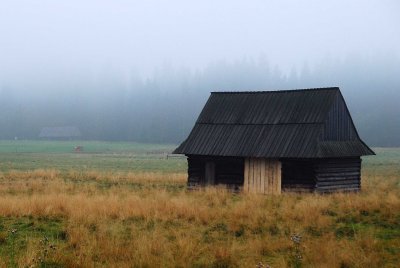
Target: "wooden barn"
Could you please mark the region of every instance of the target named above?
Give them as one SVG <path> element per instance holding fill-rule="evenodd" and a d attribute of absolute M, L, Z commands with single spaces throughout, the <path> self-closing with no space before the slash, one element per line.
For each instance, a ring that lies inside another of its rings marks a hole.
<path fill-rule="evenodd" d="M 314 192 L 359 191 L 361 179 L 361 156 L 375 154 L 360 138 L 339 88 L 326 88 L 272 91 L 236 92 L 212 92 L 195 125 L 187 139 L 173 152 L 177 154 L 186 154 L 188 163 L 188 187 L 224 184 L 231 188 L 252 192 L 268 194 L 278 194 L 282 191 L 307 191 Z"/>

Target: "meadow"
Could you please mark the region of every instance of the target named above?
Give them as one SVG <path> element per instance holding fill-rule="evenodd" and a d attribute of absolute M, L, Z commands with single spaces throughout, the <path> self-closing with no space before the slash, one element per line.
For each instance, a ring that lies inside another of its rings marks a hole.
<path fill-rule="evenodd" d="M 127 143 L 85 142 L 64 142 L 0 141 L 0 267 L 269 267 L 392 267 L 398 267 L 400 252 L 400 148 L 375 148 L 377 156 L 363 158 L 362 193 L 348 194 L 341 193 L 326 195 L 285 193 L 279 196 L 267 196 L 231 193 L 219 187 L 187 192 L 186 187 L 186 158 L 168 156 L 175 145 L 162 145 Z M 72 149 L 79 144 L 84 147 L 83 153 L 75 153 Z"/>

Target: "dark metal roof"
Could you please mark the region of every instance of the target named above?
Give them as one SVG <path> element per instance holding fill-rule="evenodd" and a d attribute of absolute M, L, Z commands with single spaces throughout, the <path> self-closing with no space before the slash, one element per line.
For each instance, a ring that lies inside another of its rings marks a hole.
<path fill-rule="evenodd" d="M 332 106 L 340 93 L 339 88 L 328 88 L 276 91 L 242 92 L 213 92 L 202 111 L 190 135 L 174 152 L 190 155 L 235 156 L 240 157 L 301 158 L 358 156 L 374 154 L 359 138 L 351 141 L 338 141 L 320 142 L 327 116 Z"/>
<path fill-rule="evenodd" d="M 318 143 L 319 151 L 319 157 L 345 157 L 356 156 L 369 155 L 373 155 L 374 153 L 369 147 L 359 140 L 355 140 L 351 141 L 321 141 Z"/>
<path fill-rule="evenodd" d="M 320 133 L 321 125 L 317 124 L 300 124 L 278 125 L 238 125 L 228 124 L 224 125 L 216 124 L 196 124 L 188 140 L 183 143 L 176 151 L 182 152 L 186 154 L 212 155 L 225 156 L 242 156 L 263 157 L 267 155 L 270 157 L 292 157 L 294 154 L 300 157 L 311 157 L 316 154 L 317 146 L 312 141 L 316 139 Z"/>
<path fill-rule="evenodd" d="M 281 91 L 240 92 L 213 92 L 206 104 L 196 123 L 227 124 L 261 124 L 298 123 L 323 123 L 324 119 L 338 92 L 339 88 L 322 88 L 324 89 Z"/>

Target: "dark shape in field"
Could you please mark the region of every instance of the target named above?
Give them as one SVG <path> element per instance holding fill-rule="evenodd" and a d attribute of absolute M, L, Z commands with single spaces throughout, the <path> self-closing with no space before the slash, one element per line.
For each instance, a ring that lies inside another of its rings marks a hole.
<path fill-rule="evenodd" d="M 81 152 L 83 151 L 83 146 L 79 145 L 74 147 L 74 152 L 78 152 L 76 153 Z"/>
<path fill-rule="evenodd" d="M 81 137 L 81 133 L 77 126 L 65 126 L 61 127 L 43 127 L 39 135 L 39 138 L 43 139 L 64 140 L 68 140 L 75 139 Z"/>
<path fill-rule="evenodd" d="M 234 92 L 212 92 L 196 123 L 189 136 L 173 153 L 188 155 L 188 185 L 226 184 L 236 188 L 243 187 L 245 191 L 265 193 L 279 193 L 283 190 L 301 190 L 322 192 L 343 191 L 360 191 L 360 182 L 361 156 L 375 154 L 372 150 L 360 139 L 342 95 L 338 87 L 275 91 Z"/>

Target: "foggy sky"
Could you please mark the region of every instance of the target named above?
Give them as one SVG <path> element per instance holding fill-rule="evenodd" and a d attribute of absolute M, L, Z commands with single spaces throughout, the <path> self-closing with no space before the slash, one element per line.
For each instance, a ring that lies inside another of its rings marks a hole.
<path fill-rule="evenodd" d="M 235 60 L 245 57 L 265 57 L 272 65 L 276 64 L 288 72 L 293 66 L 301 67 L 305 64 L 312 65 L 326 58 L 342 58 L 349 54 L 370 55 L 400 55 L 400 1 L 343 1 L 268 1 L 264 0 L 244 1 L 227 0 L 209 1 L 148 0 L 142 1 L 114 0 L 68 0 L 63 1 L 45 0 L 0 0 L 0 83 L 35 78 L 57 77 L 69 79 L 79 75 L 95 75 L 105 70 L 113 70 L 122 74 L 134 72 L 144 76 L 151 76 L 154 70 L 164 65 L 201 69 L 211 62 L 221 60 Z"/>

